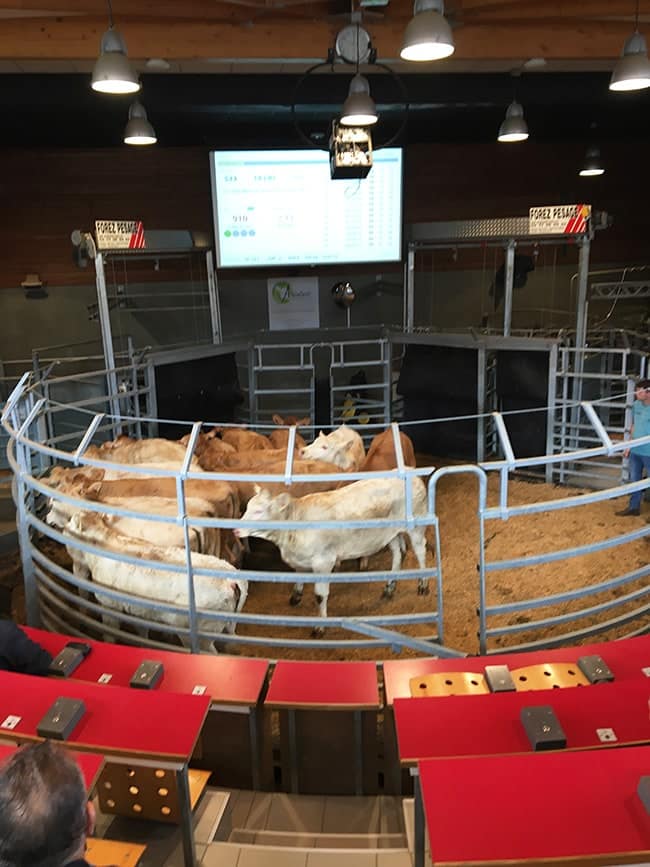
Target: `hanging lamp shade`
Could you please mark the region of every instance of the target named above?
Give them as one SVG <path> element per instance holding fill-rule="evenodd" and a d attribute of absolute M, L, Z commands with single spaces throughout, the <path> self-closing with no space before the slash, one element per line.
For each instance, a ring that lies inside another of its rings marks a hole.
<path fill-rule="evenodd" d="M 528 139 L 529 135 L 528 129 L 521 104 L 513 100 L 506 110 L 506 116 L 499 129 L 498 138 L 498 142 L 519 142 Z"/>
<path fill-rule="evenodd" d="M 100 54 L 93 69 L 91 85 L 93 90 L 103 93 L 120 94 L 128 94 L 138 92 L 141 87 L 140 83 L 128 60 L 126 46 L 121 34 L 111 26 L 102 36 L 100 47 Z"/>
<path fill-rule="evenodd" d="M 157 137 L 153 127 L 148 120 L 144 106 L 138 101 L 134 101 L 129 108 L 129 118 L 124 133 L 124 143 L 131 145 L 150 145 L 157 143 Z"/>
<path fill-rule="evenodd" d="M 634 91 L 650 87 L 650 61 L 648 57 L 646 40 L 642 34 L 637 31 L 626 40 L 621 57 L 615 66 L 608 89 L 615 91 Z"/>
<path fill-rule="evenodd" d="M 596 147 L 590 147 L 587 151 L 583 165 L 578 174 L 583 177 L 593 177 L 602 175 L 605 172 L 600 155 L 600 150 Z"/>
<path fill-rule="evenodd" d="M 403 60 L 421 62 L 437 60 L 450 56 L 455 51 L 455 46 L 451 28 L 444 15 L 444 0 L 415 0 L 414 7 L 414 14 L 405 31 L 400 56 Z"/>
<path fill-rule="evenodd" d="M 369 126 L 377 122 L 378 116 L 375 103 L 370 94 L 368 79 L 357 73 L 351 80 L 348 94 L 341 111 L 340 123 L 345 126 Z"/>

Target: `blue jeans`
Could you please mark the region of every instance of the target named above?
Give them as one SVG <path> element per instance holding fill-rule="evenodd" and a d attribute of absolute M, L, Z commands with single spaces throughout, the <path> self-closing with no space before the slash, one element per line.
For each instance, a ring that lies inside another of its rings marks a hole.
<path fill-rule="evenodd" d="M 644 468 L 647 477 L 650 477 L 650 455 L 642 454 L 631 451 L 629 455 L 629 482 L 636 482 L 642 480 Z M 629 506 L 630 509 L 640 509 L 642 498 L 645 491 L 641 490 L 633 493 L 630 497 Z"/>

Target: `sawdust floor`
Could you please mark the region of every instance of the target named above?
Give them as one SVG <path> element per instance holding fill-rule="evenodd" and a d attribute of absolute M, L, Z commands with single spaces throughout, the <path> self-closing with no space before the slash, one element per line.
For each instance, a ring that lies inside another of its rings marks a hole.
<path fill-rule="evenodd" d="M 444 477 L 440 480 L 435 503 L 439 517 L 442 553 L 444 644 L 470 654 L 477 653 L 479 585 L 477 567 L 479 557 L 478 484 L 475 477 L 457 474 Z M 516 518 L 486 522 L 485 556 L 488 563 L 586 545 L 644 526 L 650 516 L 650 504 L 645 503 L 642 518 L 617 517 L 613 513 L 627 503 L 620 499 Z M 487 605 L 535 599 L 585 586 L 591 586 L 644 567 L 650 560 L 650 541 L 646 537 L 615 548 L 541 566 L 495 572 L 487 575 Z M 433 580 L 430 596 L 417 596 L 416 581 L 399 582 L 394 599 L 383 599 L 381 583 L 332 584 L 328 609 L 330 616 L 365 616 L 430 611 L 437 605 Z M 623 589 L 591 595 L 587 600 L 524 610 L 491 618 L 491 626 L 519 624 L 562 614 L 637 591 L 641 597 L 607 616 L 616 616 L 647 604 L 650 582 L 646 576 Z M 289 606 L 291 584 L 251 582 L 245 612 L 293 616 L 318 614 L 312 585 L 306 585 L 302 604 L 298 607 Z M 269 648 L 228 645 L 226 651 L 275 658 L 314 659 L 357 659 L 392 658 L 391 648 L 306 650 L 279 646 Z M 509 484 L 509 505 L 516 505 L 579 496 L 582 492 L 538 482 L 511 480 Z M 244 567 L 251 570 L 278 569 L 282 564 L 273 545 L 256 540 Z M 237 634 L 300 638 L 310 638 L 309 628 L 272 628 L 240 625 Z M 558 634 L 556 627 L 493 638 L 489 647 L 498 648 Z M 391 564 L 388 549 L 369 559 L 368 570 L 388 570 Z M 434 634 L 434 624 L 423 624 L 404 628 L 411 634 L 429 638 Z M 46 542 L 48 554 L 64 565 L 68 554 L 55 543 Z M 488 491 L 488 505 L 498 504 L 498 478 L 491 476 Z M 561 631 L 582 629 L 597 621 L 597 617 L 582 617 Z M 418 568 L 410 546 L 404 561 L 404 568 Z M 625 628 L 609 631 L 592 640 L 611 639 L 625 632 Z M 329 630 L 326 636 L 344 639 L 354 637 L 342 630 Z M 2 569 L 19 569 L 17 562 L 5 559 Z M 342 565 L 344 571 L 354 571 L 359 565 L 354 561 Z M 14 603 L 14 616 L 21 620 L 20 602 Z M 433 566 L 436 558 L 430 545 L 428 564 Z M 413 655 L 406 649 L 399 656 Z M 650 627 L 650 617 L 645 617 L 645 625 Z"/>

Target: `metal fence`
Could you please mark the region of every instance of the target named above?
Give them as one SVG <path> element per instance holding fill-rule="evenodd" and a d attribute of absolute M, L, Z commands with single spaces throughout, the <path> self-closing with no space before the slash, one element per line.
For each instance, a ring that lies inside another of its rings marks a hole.
<path fill-rule="evenodd" d="M 197 478 L 228 482 L 252 478 L 235 473 L 203 473 L 190 466 L 202 423 L 193 424 L 184 462 L 178 471 L 111 463 L 86 456 L 88 445 L 123 432 L 140 437 L 157 423 L 146 415 L 148 386 L 147 365 L 134 363 L 127 367 L 57 378 L 25 374 L 6 402 L 1 422 L 10 441 L 9 462 L 16 476 L 18 523 L 29 622 L 79 634 L 102 632 L 116 639 L 161 646 L 161 638 L 148 638 L 148 632 L 179 636 L 186 647 L 194 652 L 211 639 L 223 640 L 223 630 L 231 623 L 246 627 L 246 635 L 227 634 L 228 643 L 242 646 L 263 645 L 272 656 L 274 647 L 314 648 L 387 647 L 440 655 L 457 655 L 460 651 L 445 646 L 444 611 L 447 592 L 443 565 L 446 541 L 441 532 L 436 506 L 440 479 L 451 474 L 469 474 L 479 479 L 477 548 L 478 636 L 480 653 L 496 652 L 525 632 L 529 639 L 515 648 L 543 647 L 586 638 L 614 629 L 634 634 L 648 628 L 650 611 L 649 564 L 597 584 L 525 598 L 515 596 L 492 604 L 495 586 L 501 573 L 551 563 L 568 570 L 576 557 L 607 550 L 614 559 L 617 547 L 650 537 L 650 525 L 600 541 L 504 560 L 489 560 L 486 540 L 491 523 L 525 515 L 533 516 L 619 497 L 650 488 L 650 480 L 620 485 L 555 500 L 513 505 L 510 490 L 512 476 L 534 467 L 542 469 L 581 466 L 591 461 L 618 460 L 629 442 L 613 440 L 604 425 L 598 401 L 562 402 L 555 409 L 577 419 L 583 433 L 577 446 L 569 435 L 561 452 L 517 459 L 508 436 L 508 414 L 488 414 L 503 459 L 439 468 L 399 469 L 370 475 L 376 478 L 396 476 L 404 483 L 405 513 L 404 521 L 305 522 L 244 522 L 239 518 L 201 518 L 187 516 L 186 483 Z M 228 569 L 207 569 L 194 565 L 189 539 L 193 528 L 210 527 L 231 530 L 243 527 L 339 532 L 398 524 L 403 532 L 415 526 L 427 526 L 435 565 L 423 570 L 317 573 L 242 571 L 237 576 L 250 582 L 303 583 L 322 581 L 332 584 L 430 579 L 430 611 L 371 617 L 289 617 L 198 609 L 195 599 L 196 581 L 206 574 L 218 579 L 233 577 Z M 45 508 L 54 499 L 75 510 L 136 518 L 180 527 L 185 540 L 183 561 L 173 564 L 97 544 L 55 529 L 44 520 Z M 127 474 L 132 478 L 171 477 L 176 493 L 176 514 L 163 516 L 93 501 L 52 489 L 47 483 L 51 466 L 59 464 Z M 82 573 L 62 567 L 45 538 L 96 557 L 183 576 L 184 602 L 176 604 L 101 585 Z M 412 480 L 419 475 L 428 484 L 428 507 L 425 516 L 412 513 Z M 289 483 L 297 481 L 290 456 L 283 474 L 258 476 L 259 480 Z M 324 627 L 325 639 L 295 637 L 294 630 Z M 488 500 L 489 474 L 496 475 L 497 505 Z M 336 476 L 346 482 L 368 477 L 360 472 Z M 536 612 L 550 607 L 562 613 L 536 617 Z M 392 426 L 396 451 L 401 455 L 397 424 Z M 56 398 L 60 391 L 75 398 L 67 404 Z M 334 629 L 346 631 L 346 638 L 329 637 Z M 322 475 L 309 477 L 314 481 L 332 480 Z M 269 626 L 283 634 L 269 637 Z M 292 455 L 293 429 L 287 454 Z M 649 443 L 649 436 L 632 442 Z"/>

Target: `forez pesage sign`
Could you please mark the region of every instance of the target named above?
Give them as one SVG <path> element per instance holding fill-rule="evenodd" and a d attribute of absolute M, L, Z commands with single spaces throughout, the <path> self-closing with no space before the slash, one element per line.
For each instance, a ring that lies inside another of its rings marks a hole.
<path fill-rule="evenodd" d="M 571 205 L 564 205 L 533 207 L 529 209 L 529 233 L 542 235 L 557 234 L 577 234 L 587 232 L 591 215 L 591 205 L 585 204 L 573 204 Z"/>
<path fill-rule="evenodd" d="M 95 222 L 95 230 L 97 245 L 100 250 L 113 250 L 142 249 L 146 247 L 143 225 L 142 221 L 99 220 Z"/>

